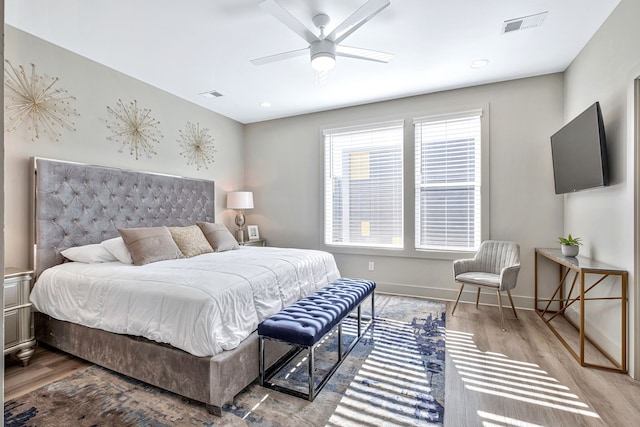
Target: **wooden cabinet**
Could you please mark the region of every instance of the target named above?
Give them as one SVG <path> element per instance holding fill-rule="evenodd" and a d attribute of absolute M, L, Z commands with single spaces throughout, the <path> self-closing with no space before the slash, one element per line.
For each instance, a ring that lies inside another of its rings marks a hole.
<path fill-rule="evenodd" d="M 32 270 L 13 268 L 5 268 L 4 273 L 4 355 L 15 353 L 18 358 L 22 361 L 23 366 L 27 365 L 31 356 L 34 354 L 35 343 L 32 308 L 29 298 L 33 274 Z"/>

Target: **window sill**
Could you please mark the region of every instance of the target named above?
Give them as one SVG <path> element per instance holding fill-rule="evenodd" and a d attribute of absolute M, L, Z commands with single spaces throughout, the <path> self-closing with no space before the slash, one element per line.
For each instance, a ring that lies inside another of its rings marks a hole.
<path fill-rule="evenodd" d="M 322 245 L 320 249 L 333 254 L 358 255 L 366 255 L 386 257 L 416 258 L 423 259 L 450 260 L 469 258 L 473 258 L 475 251 L 445 251 L 413 249 L 392 249 L 378 248 L 356 247 L 335 246 L 329 245 Z"/>

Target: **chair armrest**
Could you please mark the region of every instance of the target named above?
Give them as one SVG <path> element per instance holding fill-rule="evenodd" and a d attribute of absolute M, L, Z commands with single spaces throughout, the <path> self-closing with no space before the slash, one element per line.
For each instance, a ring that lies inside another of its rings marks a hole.
<path fill-rule="evenodd" d="M 472 271 L 477 271 L 477 263 L 475 259 L 461 259 L 453 261 L 453 265 L 454 273 L 454 278 L 461 274 Z"/>
<path fill-rule="evenodd" d="M 513 265 L 515 266 L 506 267 L 501 270 L 500 277 L 500 291 L 504 291 L 509 290 L 515 288 L 517 283 L 517 279 L 520 269 L 520 265 Z"/>

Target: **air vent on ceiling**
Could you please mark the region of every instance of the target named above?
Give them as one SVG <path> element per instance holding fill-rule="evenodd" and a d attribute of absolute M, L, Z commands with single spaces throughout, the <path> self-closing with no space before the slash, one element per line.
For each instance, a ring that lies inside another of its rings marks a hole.
<path fill-rule="evenodd" d="M 213 98 L 218 98 L 223 96 L 221 93 L 215 90 L 212 91 L 200 93 L 203 97 L 212 99 Z"/>
<path fill-rule="evenodd" d="M 504 21 L 502 29 L 502 33 L 508 33 L 512 32 L 541 26 L 548 13 L 549 12 L 545 12 L 537 14 L 523 17 Z"/>

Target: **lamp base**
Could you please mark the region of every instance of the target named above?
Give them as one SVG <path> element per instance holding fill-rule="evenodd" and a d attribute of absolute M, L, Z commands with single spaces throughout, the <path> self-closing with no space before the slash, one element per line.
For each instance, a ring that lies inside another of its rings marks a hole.
<path fill-rule="evenodd" d="M 236 230 L 236 237 L 237 241 L 241 243 L 245 241 L 244 234 L 244 230 L 240 228 L 241 229 Z"/>

